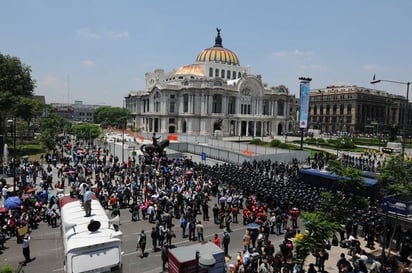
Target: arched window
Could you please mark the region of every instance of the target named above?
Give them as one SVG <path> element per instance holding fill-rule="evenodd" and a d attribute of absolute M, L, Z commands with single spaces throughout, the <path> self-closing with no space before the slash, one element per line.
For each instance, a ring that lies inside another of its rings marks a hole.
<path fill-rule="evenodd" d="M 224 78 L 225 76 L 225 71 L 223 68 L 221 71 L 221 78 Z"/>
<path fill-rule="evenodd" d="M 215 77 L 219 77 L 219 69 L 215 69 Z"/>
<path fill-rule="evenodd" d="M 209 77 L 213 77 L 213 68 L 209 68 Z"/>
<path fill-rule="evenodd" d="M 227 72 L 227 79 L 231 79 L 230 78 L 231 71 L 229 69 Z"/>

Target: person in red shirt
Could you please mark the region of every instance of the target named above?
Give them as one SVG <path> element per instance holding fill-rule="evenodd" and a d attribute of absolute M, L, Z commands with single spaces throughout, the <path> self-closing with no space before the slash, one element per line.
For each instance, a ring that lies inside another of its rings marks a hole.
<path fill-rule="evenodd" d="M 299 216 L 300 212 L 299 211 L 295 206 L 294 208 L 291 208 L 293 209 L 289 211 L 291 212 L 289 212 L 292 223 L 292 226 L 295 230 L 297 227 L 297 220 Z"/>
<path fill-rule="evenodd" d="M 213 239 L 214 244 L 218 246 L 220 249 L 221 245 L 221 241 L 217 233 L 216 235 L 215 233 L 214 237 L 214 241 Z"/>

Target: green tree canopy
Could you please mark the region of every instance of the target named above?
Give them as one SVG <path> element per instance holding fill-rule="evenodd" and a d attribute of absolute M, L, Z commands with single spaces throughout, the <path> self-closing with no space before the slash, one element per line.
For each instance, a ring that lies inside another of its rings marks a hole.
<path fill-rule="evenodd" d="M 380 169 L 380 174 L 378 177 L 378 181 L 382 184 L 386 194 L 391 194 L 412 193 L 412 161 L 402 160 L 402 157 L 400 155 L 396 155 L 389 158 L 385 163 Z"/>
<path fill-rule="evenodd" d="M 84 140 L 90 143 L 91 142 L 103 134 L 103 132 L 99 126 L 95 124 L 83 123 L 81 124 L 76 124 L 72 126 L 73 132 L 76 137 L 80 140 Z"/>
<path fill-rule="evenodd" d="M 0 104 L 2 111 L 11 111 L 18 102 L 19 97 L 32 97 L 35 86 L 35 81 L 31 77 L 31 68 L 21 62 L 19 58 L 6 55 L 0 54 Z"/>
<path fill-rule="evenodd" d="M 104 128 L 105 128 L 110 126 L 119 128 L 123 128 L 126 123 L 128 118 L 130 117 L 130 113 L 127 109 L 119 107 L 115 107 L 105 106 L 104 107 L 100 107 L 96 109 L 95 114 L 95 122 L 99 124 Z"/>
<path fill-rule="evenodd" d="M 42 118 L 40 126 L 41 126 L 41 133 L 39 139 L 43 146 L 49 150 L 54 150 L 56 147 L 58 139 L 60 134 L 71 131 L 71 123 L 65 119 L 55 114 L 49 113 L 46 117 Z"/>
<path fill-rule="evenodd" d="M 328 170 L 342 178 L 338 180 L 338 184 L 341 186 L 341 190 L 347 189 L 347 188 L 359 190 L 364 188 L 365 187 L 365 183 L 362 177 L 361 172 L 361 171 L 355 168 L 349 167 L 345 167 L 343 166 L 341 161 L 337 160 L 331 160 L 328 164 Z"/>
<path fill-rule="evenodd" d="M 352 217 L 354 209 L 367 209 L 369 205 L 367 198 L 361 196 L 355 195 L 346 195 L 342 192 L 333 193 L 329 192 L 322 192 L 321 195 L 322 199 L 319 210 L 321 212 L 329 219 L 337 223 L 344 224 L 347 218 Z"/>
<path fill-rule="evenodd" d="M 304 222 L 305 230 L 304 232 L 296 235 L 294 242 L 294 249 L 296 253 L 296 257 L 303 266 L 305 260 L 310 253 L 315 250 L 323 246 L 325 239 L 330 239 L 335 232 L 340 228 L 339 224 L 333 221 L 322 212 L 315 212 L 311 213 L 307 212 L 301 214 Z"/>

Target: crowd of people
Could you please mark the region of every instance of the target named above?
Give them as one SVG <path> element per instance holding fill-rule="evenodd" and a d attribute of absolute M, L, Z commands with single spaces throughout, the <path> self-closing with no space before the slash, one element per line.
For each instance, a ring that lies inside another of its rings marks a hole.
<path fill-rule="evenodd" d="M 70 187 L 71 196 L 83 200 L 87 190 L 92 191 L 103 207 L 111 210 L 113 216 L 119 213 L 119 209 L 129 209 L 132 221 L 148 221 L 154 225 L 149 235 L 152 251 L 161 251 L 164 269 L 166 264 L 164 258 L 169 248 L 174 247 L 172 240 L 178 236 L 193 241 L 204 241 L 204 222 L 213 217 L 213 223 L 223 230 L 222 234 L 215 234 L 213 242 L 223 249 L 225 256 L 230 258 L 229 247 L 232 224 L 242 223 L 246 228 L 242 241 L 243 247 L 235 257 L 232 272 L 292 272 L 295 268 L 293 252 L 293 237 L 299 232 L 297 224 L 301 209 L 308 211 L 315 211 L 320 207 L 322 189 L 308 185 L 300 178 L 298 161 L 289 162 L 253 161 L 237 165 L 228 163 L 212 165 L 194 162 L 188 157 L 169 159 L 165 153 L 150 155 L 150 163 L 144 156 L 137 158 L 133 157 L 122 163 L 118 157 L 101 148 L 84 149 L 79 142 L 74 145 L 68 142 L 63 142 L 58 154 L 45 156 L 46 164 L 33 163 L 24 165 L 20 171 L 19 180 L 21 205 L 0 214 L 1 232 L 8 238 L 19 235 L 19 228 L 35 229 L 39 221 L 46 221 L 52 227 L 58 226 L 59 213 L 56 198 L 48 194 L 48 189 Z M 348 248 L 352 257 L 363 254 L 354 250 L 353 237 L 357 238 L 357 227 L 362 226 L 370 248 L 374 247 L 374 241 L 382 235 L 385 226 L 379 216 L 375 207 L 367 211 L 354 210 L 353 218 L 349 219 L 340 233 L 341 246 Z M 323 272 L 326 258 L 328 245 L 326 244 L 315 251 L 317 271 Z M 407 244 L 412 235 L 410 230 L 399 229 L 395 233 L 399 238 L 399 252 Z M 141 248 L 141 257 L 145 258 L 146 235 L 143 230 L 138 239 L 137 249 Z M 327 164 L 329 158 L 318 155 L 312 163 L 319 167 Z M 283 243 L 275 247 L 270 239 L 270 234 L 283 237 Z M 53 185 L 52 168 L 57 168 L 57 182 Z M 178 225 L 173 225 L 173 219 L 178 220 Z M 54 162 L 57 157 L 59 164 Z M 356 158 L 352 162 L 359 162 Z M 346 272 L 351 272 L 348 267 Z"/>

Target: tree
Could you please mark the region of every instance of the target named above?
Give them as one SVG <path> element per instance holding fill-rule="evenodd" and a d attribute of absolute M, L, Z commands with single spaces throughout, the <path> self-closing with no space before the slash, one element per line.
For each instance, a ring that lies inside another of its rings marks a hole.
<path fill-rule="evenodd" d="M 6 119 L 17 114 L 15 111 L 18 103 L 21 97 L 32 97 L 35 86 L 35 81 L 31 77 L 31 68 L 21 62 L 19 58 L 6 55 L 0 54 L 0 134 L 4 136 L 6 128 Z M 0 140 L 3 142 L 4 138 Z M 4 144 L 0 142 L 1 146 Z"/>
<path fill-rule="evenodd" d="M 341 187 L 341 190 L 348 189 L 352 189 L 359 190 L 364 188 L 365 184 L 361 174 L 360 170 L 350 167 L 345 167 L 343 166 L 341 161 L 337 160 L 331 160 L 328 164 L 328 170 L 332 173 L 337 174 L 335 175 L 339 176 L 338 183 Z"/>
<path fill-rule="evenodd" d="M 120 128 L 124 128 L 125 125 L 127 120 L 130 116 L 130 112 L 126 109 L 125 108 L 117 107 L 103 106 L 105 107 L 100 107 L 96 109 L 95 114 L 95 122 L 99 124 L 104 128 L 111 126 L 113 127 Z"/>
<path fill-rule="evenodd" d="M 54 114 L 49 113 L 46 117 L 42 118 L 40 126 L 41 128 L 41 133 L 39 137 L 39 140 L 43 146 L 49 150 L 54 150 L 58 142 L 59 134 L 63 134 L 70 131 L 71 123 L 65 119 L 61 117 Z"/>
<path fill-rule="evenodd" d="M 322 192 L 321 194 L 322 200 L 320 206 L 319 211 L 325 214 L 325 216 L 335 222 L 343 224 L 345 223 L 346 219 L 353 216 L 353 210 L 357 209 L 361 210 L 366 209 L 369 207 L 368 199 L 362 196 L 345 194 L 342 192 L 338 192 L 334 193 L 330 192 Z"/>
<path fill-rule="evenodd" d="M 103 134 L 103 132 L 98 125 L 94 124 L 85 123 L 83 124 L 79 124 L 73 125 L 72 130 L 73 128 L 73 132 L 77 139 L 82 140 L 84 140 L 90 144 L 94 141 L 93 140 L 97 138 Z"/>
<path fill-rule="evenodd" d="M 396 155 L 389 158 L 380 169 L 380 175 L 378 176 L 378 180 L 382 185 L 386 194 L 391 195 L 391 194 L 412 193 L 412 183 L 409 181 L 412 181 L 412 161 L 405 160 L 404 161 L 400 155 Z"/>
<path fill-rule="evenodd" d="M 49 106 L 44 104 L 38 100 L 34 98 L 26 97 L 20 97 L 16 105 L 16 115 L 20 117 L 26 122 L 27 126 L 28 133 L 29 133 L 31 128 L 32 122 L 34 119 L 40 117 Z"/>
<path fill-rule="evenodd" d="M 301 214 L 304 222 L 305 230 L 303 233 L 299 233 L 295 236 L 294 241 L 294 245 L 295 255 L 302 267 L 303 268 L 304 263 L 307 257 L 311 252 L 316 250 L 324 245 L 324 240 L 330 239 L 335 232 L 339 229 L 339 225 L 326 216 L 323 212 L 314 212 L 312 213 L 306 212 Z"/>

